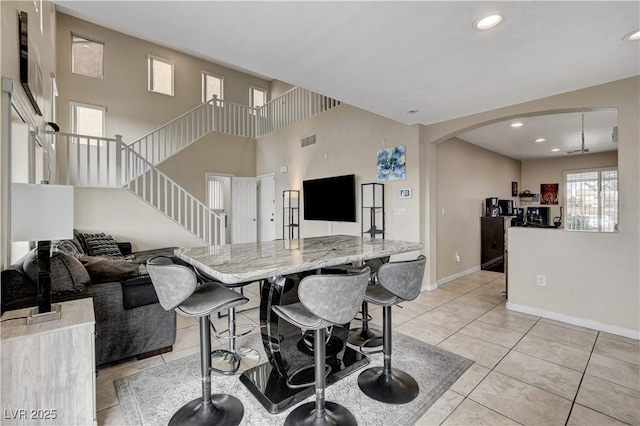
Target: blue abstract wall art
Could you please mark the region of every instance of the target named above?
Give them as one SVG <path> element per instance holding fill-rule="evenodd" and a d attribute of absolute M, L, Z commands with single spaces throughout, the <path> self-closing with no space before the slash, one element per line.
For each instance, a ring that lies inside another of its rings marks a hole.
<path fill-rule="evenodd" d="M 405 146 L 398 146 L 396 147 L 383 149 L 377 152 L 377 181 L 405 180 L 406 171 L 405 158 L 406 149 Z"/>

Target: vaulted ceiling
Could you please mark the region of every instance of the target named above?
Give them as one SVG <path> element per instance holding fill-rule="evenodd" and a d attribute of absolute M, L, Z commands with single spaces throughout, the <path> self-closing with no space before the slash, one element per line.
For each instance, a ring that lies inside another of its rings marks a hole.
<path fill-rule="evenodd" d="M 622 41 L 625 35 L 640 28 L 640 1 L 533 1 L 486 2 L 482 1 L 345 2 L 323 1 L 250 2 L 194 1 L 79 1 L 54 0 L 59 11 L 146 40 L 271 79 L 276 79 L 336 98 L 346 103 L 407 124 L 429 124 L 634 76 L 640 75 L 640 42 Z M 503 22 L 492 30 L 481 32 L 471 27 L 478 17 L 494 12 L 502 14 Z"/>

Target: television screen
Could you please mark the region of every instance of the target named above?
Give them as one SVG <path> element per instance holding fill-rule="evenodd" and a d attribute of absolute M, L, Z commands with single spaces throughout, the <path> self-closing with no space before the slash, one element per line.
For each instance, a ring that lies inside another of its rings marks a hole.
<path fill-rule="evenodd" d="M 303 194 L 304 220 L 340 221 L 341 222 L 356 222 L 356 208 L 355 175 L 346 175 L 319 179 L 303 181 Z"/>

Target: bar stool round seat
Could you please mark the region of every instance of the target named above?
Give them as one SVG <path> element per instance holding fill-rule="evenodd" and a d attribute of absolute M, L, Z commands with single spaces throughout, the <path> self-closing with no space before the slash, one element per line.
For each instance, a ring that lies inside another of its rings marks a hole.
<path fill-rule="evenodd" d="M 236 292 L 228 289 L 217 283 L 204 283 L 199 285 L 194 271 L 187 267 L 173 264 L 169 258 L 157 257 L 147 261 L 147 269 L 161 305 L 165 310 L 173 309 L 182 316 L 199 318 L 200 330 L 201 377 L 202 385 L 202 396 L 191 401 L 179 409 L 169 421 L 169 425 L 200 425 L 221 424 L 233 426 L 240 424 L 244 414 L 244 408 L 240 400 L 233 396 L 225 394 L 211 394 L 211 340 L 209 315 L 246 303 L 248 299 Z"/>
<path fill-rule="evenodd" d="M 347 426 L 356 425 L 357 421 L 351 412 L 340 404 L 325 400 L 326 376 L 325 356 L 326 358 L 325 333 L 327 327 L 346 324 L 355 316 L 362 302 L 371 270 L 365 267 L 357 273 L 346 275 L 314 275 L 303 278 L 298 285 L 298 297 L 300 302 L 288 305 L 273 306 L 272 310 L 283 319 L 304 330 L 314 330 L 314 363 L 316 400 L 296 407 L 287 417 L 284 426 L 329 426 L 342 425 Z"/>
<path fill-rule="evenodd" d="M 377 276 L 378 280 L 376 284 L 367 288 L 364 300 L 383 307 L 383 343 L 384 363 L 383 367 L 371 367 L 361 373 L 358 378 L 358 384 L 361 390 L 369 397 L 375 400 L 391 404 L 402 404 L 410 402 L 419 395 L 419 385 L 411 375 L 397 368 L 392 368 L 391 364 L 392 356 L 392 326 L 391 307 L 402 302 L 415 299 L 419 295 L 425 268 L 426 260 L 424 256 L 419 256 L 416 260 L 400 262 L 391 262 L 380 266 Z"/>

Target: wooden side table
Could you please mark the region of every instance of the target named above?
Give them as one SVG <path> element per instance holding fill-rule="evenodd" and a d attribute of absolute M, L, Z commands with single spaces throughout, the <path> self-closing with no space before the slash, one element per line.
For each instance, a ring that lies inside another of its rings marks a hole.
<path fill-rule="evenodd" d="M 95 320 L 92 298 L 87 298 L 60 303 L 62 319 L 26 326 L 26 317 L 32 308 L 10 311 L 2 315 L 0 348 L 1 354 L 1 412 L 0 423 L 6 425 L 97 425 L 95 383 L 96 374 L 94 345 L 95 333 Z"/>

